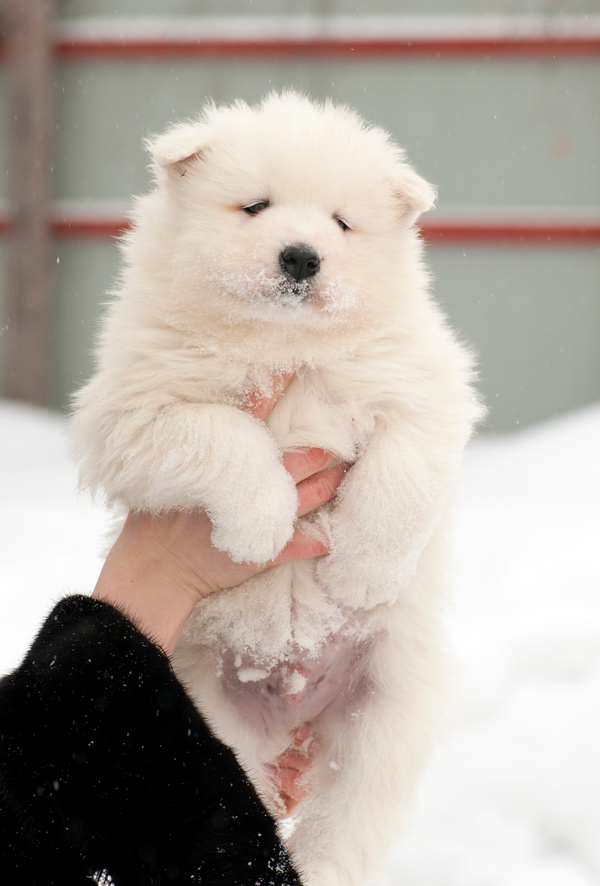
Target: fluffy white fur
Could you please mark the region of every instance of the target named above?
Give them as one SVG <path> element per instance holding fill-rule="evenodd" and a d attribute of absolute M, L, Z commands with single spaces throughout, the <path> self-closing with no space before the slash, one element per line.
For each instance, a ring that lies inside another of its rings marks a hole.
<path fill-rule="evenodd" d="M 83 486 L 103 490 L 111 503 L 135 509 L 204 508 L 214 521 L 213 543 L 236 559 L 264 562 L 278 553 L 293 533 L 296 487 L 282 465 L 281 452 L 321 446 L 353 464 L 333 503 L 305 523 L 332 538 L 332 552 L 327 558 L 284 565 L 197 606 L 176 652 L 174 665 L 219 736 L 232 746 L 274 813 L 282 808 L 267 766 L 289 746 L 291 730 L 306 722 L 319 752 L 307 778 L 311 792 L 298 809 L 287 841 L 307 885 L 344 886 L 363 883 L 372 875 L 405 816 L 443 708 L 447 668 L 440 618 L 451 571 L 445 544 L 447 513 L 463 447 L 480 410 L 470 388 L 471 364 L 430 296 L 414 219 L 433 204 L 434 194 L 383 131 L 366 125 L 349 109 L 287 93 L 270 95 L 258 106 L 207 107 L 198 120 L 175 126 L 149 144 L 156 171 L 156 190 L 138 201 L 132 231 L 124 242 L 125 272 L 101 333 L 98 373 L 78 395 L 73 424 Z M 310 244 L 321 257 L 321 272 L 295 288 L 277 264 L 280 251 L 290 243 Z M 292 370 L 296 376 L 264 425 L 238 408 L 250 391 L 268 391 L 275 376 Z M 242 208 L 260 200 L 271 204 L 252 218 Z"/>

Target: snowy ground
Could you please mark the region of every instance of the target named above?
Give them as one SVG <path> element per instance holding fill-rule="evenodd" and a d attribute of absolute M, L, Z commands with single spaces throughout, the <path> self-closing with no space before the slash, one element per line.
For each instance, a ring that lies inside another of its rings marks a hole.
<path fill-rule="evenodd" d="M 465 672 L 463 710 L 423 785 L 415 822 L 393 853 L 388 866 L 390 886 L 600 886 L 600 425 L 600 405 L 509 437 L 474 442 L 467 455 L 457 542 L 463 577 L 452 627 Z M 0 673 L 16 665 L 51 604 L 65 592 L 92 589 L 101 564 L 98 554 L 106 517 L 85 498 L 76 496 L 64 422 L 59 417 L 17 405 L 0 403 Z"/>

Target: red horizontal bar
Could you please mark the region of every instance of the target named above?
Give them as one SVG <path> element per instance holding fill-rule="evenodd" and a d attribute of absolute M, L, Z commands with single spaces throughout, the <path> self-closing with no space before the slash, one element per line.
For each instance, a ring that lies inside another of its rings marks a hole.
<path fill-rule="evenodd" d="M 78 217 L 74 219 L 60 218 L 52 218 L 49 223 L 52 235 L 58 238 L 82 238 L 107 239 L 121 236 L 131 225 L 126 218 L 102 219 Z M 10 233 L 10 218 L 6 216 L 0 216 L 0 235 L 6 235 Z"/>
<path fill-rule="evenodd" d="M 594 55 L 600 53 L 600 15 L 563 15 L 547 16 L 525 15 L 395 15 L 384 16 L 233 16 L 84 18 L 58 21 L 55 28 L 54 49 L 61 60 L 134 60 L 208 57 L 232 59 L 291 58 L 389 58 L 420 55 L 432 58 L 452 56 L 547 56 Z"/>
<path fill-rule="evenodd" d="M 424 217 L 420 224 L 420 229 L 425 240 L 432 246 L 463 242 L 490 244 L 554 245 L 559 244 L 585 245 L 600 244 L 600 214 L 582 218 L 568 217 L 539 218 L 524 217 L 520 219 L 516 213 L 509 217 L 500 213 L 495 219 L 492 213 L 483 214 L 479 218 L 471 212 L 468 218 L 445 211 L 436 217 L 436 213 Z M 68 212 L 63 210 L 54 213 L 50 220 L 51 233 L 58 238 L 82 238 L 107 239 L 121 236 L 130 226 L 127 216 L 120 214 L 96 214 L 79 210 Z M 9 231 L 9 218 L 4 212 L 0 217 L 0 235 Z"/>
<path fill-rule="evenodd" d="M 465 242 L 491 244 L 555 245 L 559 243 L 578 245 L 600 244 L 600 217 L 596 222 L 574 223 L 567 223 L 557 220 L 540 223 L 534 223 L 516 220 L 510 221 L 492 220 L 466 222 L 458 220 L 430 221 L 423 221 L 421 228 L 424 239 L 432 246 L 450 243 Z"/>
<path fill-rule="evenodd" d="M 312 58 L 392 58 L 402 56 L 448 57 L 453 56 L 583 56 L 600 54 L 600 38 L 596 36 L 585 38 L 557 39 L 544 37 L 523 39 L 501 38 L 393 39 L 342 39 L 320 38 L 305 40 L 266 39 L 246 40 L 193 39 L 187 40 L 128 39 L 72 41 L 58 40 L 54 47 L 60 60 L 78 60 L 127 59 L 132 61 L 145 59 L 198 58 L 282 59 L 303 57 Z"/>
<path fill-rule="evenodd" d="M 58 238 L 92 238 L 105 239 L 119 237 L 130 228 L 130 222 L 126 217 L 116 218 L 98 218 L 81 216 L 76 218 L 56 217 L 50 220 L 51 233 Z"/>
<path fill-rule="evenodd" d="M 431 58 L 461 56 L 586 56 L 600 54 L 600 15 L 567 15 L 563 16 L 501 15 L 490 16 L 432 15 L 411 16 L 392 15 L 388 16 L 307 16 L 153 17 L 84 18 L 57 22 L 54 37 L 55 52 L 60 60 L 129 60 L 187 58 L 259 59 L 264 58 L 390 58 L 419 55 Z"/>

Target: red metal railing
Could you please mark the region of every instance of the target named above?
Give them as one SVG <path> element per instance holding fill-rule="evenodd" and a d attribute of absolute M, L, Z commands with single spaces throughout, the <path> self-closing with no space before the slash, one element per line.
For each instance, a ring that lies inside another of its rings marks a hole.
<path fill-rule="evenodd" d="M 284 17 L 214 17 L 169 19 L 121 18 L 116 20 L 92 19 L 59 23 L 55 32 L 55 50 L 62 60 L 103 59 L 168 59 L 176 57 L 267 58 L 329 57 L 354 59 L 363 58 L 384 58 L 420 55 L 437 58 L 466 55 L 503 56 L 541 56 L 592 55 L 600 52 L 600 16 L 454 16 Z"/>

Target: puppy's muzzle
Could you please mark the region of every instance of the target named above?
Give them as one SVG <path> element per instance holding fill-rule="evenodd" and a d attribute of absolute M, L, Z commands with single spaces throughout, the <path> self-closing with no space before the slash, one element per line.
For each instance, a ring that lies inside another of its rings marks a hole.
<path fill-rule="evenodd" d="M 320 269 L 320 260 L 318 254 L 311 248 L 304 244 L 292 244 L 284 248 L 279 255 L 279 264 L 282 271 L 290 276 L 297 284 L 316 275 Z"/>

